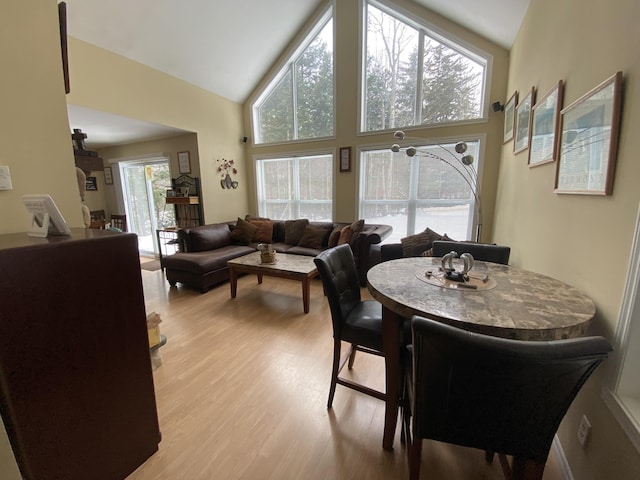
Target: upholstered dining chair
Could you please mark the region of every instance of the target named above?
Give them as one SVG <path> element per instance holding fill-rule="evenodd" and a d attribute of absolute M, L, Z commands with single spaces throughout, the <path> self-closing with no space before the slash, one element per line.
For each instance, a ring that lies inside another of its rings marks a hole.
<path fill-rule="evenodd" d="M 467 242 L 445 241 L 442 240 L 433 242 L 432 251 L 434 257 L 441 257 L 454 250 L 459 254 L 466 253 L 470 253 L 476 261 L 484 261 L 501 264 L 508 265 L 510 254 L 510 247 L 502 245 Z"/>
<path fill-rule="evenodd" d="M 403 404 L 403 438 L 407 444 L 411 480 L 419 479 L 422 438 L 486 450 L 488 462 L 498 452 L 506 478 L 516 480 L 540 480 L 542 476 L 553 438 L 562 419 L 576 395 L 591 374 L 612 349 L 604 337 L 587 337 L 543 342 L 512 340 L 473 333 L 415 315 L 412 320 L 413 344 L 407 349 L 413 358 L 407 370 Z M 510 465 L 505 455 L 514 456 Z"/>
<path fill-rule="evenodd" d="M 360 351 L 376 355 L 382 355 L 382 305 L 374 300 L 362 300 L 358 274 L 354 258 L 350 246 L 346 244 L 325 250 L 314 258 L 329 304 L 332 318 L 334 343 L 333 363 L 327 408 L 331 408 L 336 388 L 338 384 L 385 401 L 385 394 L 378 391 L 339 376 L 348 359 L 348 369 L 353 367 L 356 351 Z M 345 355 L 341 358 L 341 347 L 342 341 L 352 344 Z"/>

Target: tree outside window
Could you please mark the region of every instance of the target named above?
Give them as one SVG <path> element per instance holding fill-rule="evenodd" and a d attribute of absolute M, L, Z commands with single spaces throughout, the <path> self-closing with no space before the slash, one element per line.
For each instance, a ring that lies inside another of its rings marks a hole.
<path fill-rule="evenodd" d="M 421 125 L 431 125 L 482 118 L 483 109 L 483 95 L 487 60 L 429 31 L 424 27 L 415 26 L 377 7 L 372 2 L 367 4 L 366 17 L 366 63 L 364 83 L 365 94 L 362 131 L 375 131 Z"/>

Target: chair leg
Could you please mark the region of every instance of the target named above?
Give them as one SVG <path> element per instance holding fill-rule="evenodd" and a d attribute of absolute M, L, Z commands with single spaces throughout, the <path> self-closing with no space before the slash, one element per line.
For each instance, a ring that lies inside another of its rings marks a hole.
<path fill-rule="evenodd" d="M 352 344 L 351 347 L 351 353 L 349 357 L 348 369 L 351 370 L 353 366 L 355 359 L 357 346 L 354 344 Z"/>
<path fill-rule="evenodd" d="M 331 379 L 329 395 L 327 405 L 328 409 L 332 408 L 332 404 L 335 393 L 340 367 L 341 345 L 341 341 L 338 339 L 334 339 L 334 343 L 333 362 Z"/>
<path fill-rule="evenodd" d="M 422 445 L 422 439 L 414 436 L 412 439 L 412 442 L 408 443 L 408 454 L 409 472 L 409 476 L 410 480 L 419 480 L 420 476 L 421 457 Z"/>

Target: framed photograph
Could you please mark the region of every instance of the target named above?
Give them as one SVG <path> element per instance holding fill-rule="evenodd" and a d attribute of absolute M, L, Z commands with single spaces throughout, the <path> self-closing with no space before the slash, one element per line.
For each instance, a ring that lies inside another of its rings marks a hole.
<path fill-rule="evenodd" d="M 504 108 L 504 130 L 503 143 L 507 143 L 509 141 L 513 139 L 514 132 L 515 118 L 515 109 L 518 99 L 518 93 L 519 92 L 515 91 L 506 104 Z"/>
<path fill-rule="evenodd" d="M 532 115 L 531 130 L 529 152 L 529 166 L 532 167 L 555 161 L 557 156 L 558 135 L 563 93 L 563 82 L 561 79 L 543 98 L 536 102 L 532 109 Z"/>
<path fill-rule="evenodd" d="M 178 157 L 179 173 L 182 174 L 187 174 L 191 173 L 190 156 L 190 151 L 177 152 Z"/>
<path fill-rule="evenodd" d="M 89 191 L 96 191 L 98 190 L 96 177 L 87 177 L 86 180 L 86 190 Z"/>
<path fill-rule="evenodd" d="M 341 147 L 340 150 L 339 163 L 340 161 L 340 172 L 351 172 L 351 147 Z"/>
<path fill-rule="evenodd" d="M 518 153 L 528 148 L 531 122 L 531 109 L 535 99 L 535 87 L 532 87 L 522 101 L 518 103 L 515 109 L 515 130 L 514 153 Z"/>
<path fill-rule="evenodd" d="M 618 72 L 561 111 L 561 132 L 559 148 L 559 158 L 556 169 L 555 192 L 560 193 L 603 195 L 610 195 L 612 191 L 620 123 L 623 79 L 622 72 Z"/>
<path fill-rule="evenodd" d="M 104 174 L 105 184 L 110 185 L 114 184 L 113 183 L 113 180 L 112 171 L 111 167 L 104 167 Z"/>

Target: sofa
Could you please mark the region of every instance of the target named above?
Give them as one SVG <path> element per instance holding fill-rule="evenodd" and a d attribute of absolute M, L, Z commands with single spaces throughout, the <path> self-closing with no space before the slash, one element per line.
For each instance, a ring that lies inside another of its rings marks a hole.
<path fill-rule="evenodd" d="M 372 264 L 370 255 L 371 245 L 378 244 L 392 232 L 392 226 L 379 224 L 367 224 L 362 220 L 353 223 L 315 222 L 306 219 L 288 220 L 284 221 L 248 216 L 243 219 L 239 218 L 235 221 L 212 224 L 178 230 L 178 252 L 163 258 L 163 265 L 168 283 L 173 286 L 180 283 L 205 293 L 213 286 L 229 279 L 227 261 L 256 251 L 259 243 L 270 243 L 276 252 L 300 255 L 315 256 L 322 251 L 338 244 L 349 243 L 354 254 L 361 285 L 366 286 L 366 273 Z"/>

